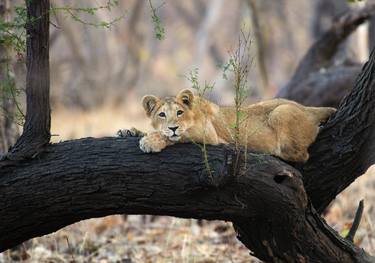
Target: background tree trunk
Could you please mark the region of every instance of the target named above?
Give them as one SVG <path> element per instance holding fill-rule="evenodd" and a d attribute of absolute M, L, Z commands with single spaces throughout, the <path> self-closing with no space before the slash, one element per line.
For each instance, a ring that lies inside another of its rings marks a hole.
<path fill-rule="evenodd" d="M 264 42 L 261 27 L 260 25 L 259 12 L 257 0 L 246 0 L 246 3 L 249 9 L 252 23 L 252 31 L 254 32 L 254 36 L 257 54 L 256 59 L 257 63 L 257 67 L 260 77 L 262 86 L 258 89 L 259 97 L 264 97 L 265 92 L 269 87 L 269 80 L 266 66 L 265 62 L 265 57 Z"/>
<path fill-rule="evenodd" d="M 320 38 L 331 26 L 334 21 L 334 19 L 346 12 L 350 10 L 346 0 L 316 0 L 312 2 L 314 12 L 311 31 L 314 39 L 316 40 Z"/>
<path fill-rule="evenodd" d="M 332 25 L 310 48 L 299 64 L 293 76 L 286 86 L 278 92 L 277 97 L 287 98 L 307 105 L 316 106 L 332 106 L 337 107 L 343 97 L 337 96 L 337 90 L 343 96 L 349 93 L 355 81 L 357 74 L 360 70 L 360 66 L 353 64 L 343 64 L 339 66 L 334 65 L 334 58 L 342 42 L 360 25 L 372 17 L 375 13 L 375 3 L 362 9 L 350 11 L 344 14 L 335 21 Z M 309 95 L 307 102 L 303 101 L 307 92 Z"/>

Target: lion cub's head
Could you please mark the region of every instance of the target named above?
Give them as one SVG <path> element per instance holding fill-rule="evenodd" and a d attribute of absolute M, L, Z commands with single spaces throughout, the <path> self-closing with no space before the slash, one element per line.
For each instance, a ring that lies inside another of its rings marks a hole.
<path fill-rule="evenodd" d="M 192 110 L 194 97 L 193 93 L 189 90 L 183 90 L 175 97 L 167 97 L 162 99 L 151 95 L 147 95 L 143 97 L 142 102 L 143 107 L 145 110 L 147 115 L 152 121 L 152 126 L 157 130 L 162 132 L 169 140 L 174 141 L 179 141 L 189 127 L 193 126 L 194 122 L 193 118 L 194 114 Z"/>

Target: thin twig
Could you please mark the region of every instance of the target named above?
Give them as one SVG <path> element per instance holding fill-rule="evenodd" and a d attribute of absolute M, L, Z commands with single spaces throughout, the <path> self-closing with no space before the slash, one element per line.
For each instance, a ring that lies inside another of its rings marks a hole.
<path fill-rule="evenodd" d="M 354 237 L 357 231 L 362 217 L 364 206 L 364 200 L 361 200 L 359 203 L 355 216 L 355 217 L 350 230 L 348 234 L 345 238 L 353 243 Z"/>

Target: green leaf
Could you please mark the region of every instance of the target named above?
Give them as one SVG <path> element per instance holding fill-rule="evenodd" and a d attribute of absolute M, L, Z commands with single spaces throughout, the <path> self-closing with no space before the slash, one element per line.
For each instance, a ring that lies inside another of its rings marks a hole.
<path fill-rule="evenodd" d="M 110 25 L 109 23 L 105 21 L 101 21 L 100 24 L 100 26 L 108 28 Z"/>

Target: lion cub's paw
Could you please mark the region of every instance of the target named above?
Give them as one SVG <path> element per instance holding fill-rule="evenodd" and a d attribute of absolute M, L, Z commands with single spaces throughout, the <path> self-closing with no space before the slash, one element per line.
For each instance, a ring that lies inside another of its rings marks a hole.
<path fill-rule="evenodd" d="M 118 137 L 142 137 L 146 135 L 146 134 L 133 127 L 134 128 L 128 129 L 123 129 L 118 131 L 117 133 Z"/>
<path fill-rule="evenodd" d="M 142 138 L 139 143 L 140 148 L 143 152 L 148 153 L 155 152 L 159 152 L 165 148 L 168 145 L 166 141 L 160 134 L 156 133 L 152 133 Z"/>

